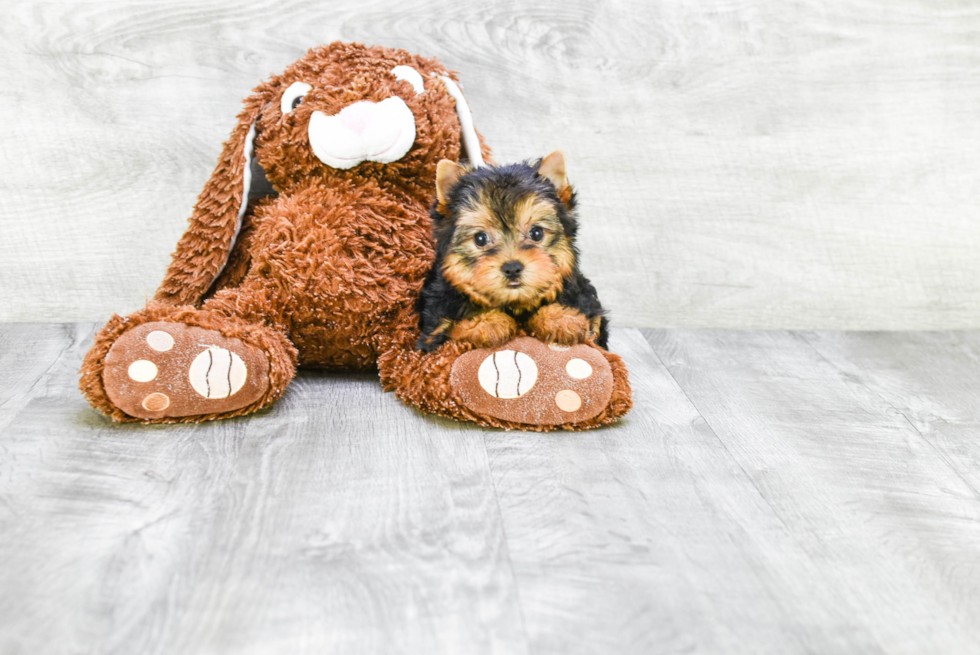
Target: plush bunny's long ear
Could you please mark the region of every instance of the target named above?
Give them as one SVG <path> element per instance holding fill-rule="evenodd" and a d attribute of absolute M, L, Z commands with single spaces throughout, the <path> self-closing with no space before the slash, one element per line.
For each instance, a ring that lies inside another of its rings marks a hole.
<path fill-rule="evenodd" d="M 164 279 L 157 291 L 154 300 L 171 305 L 198 305 L 226 265 L 247 209 L 250 195 L 255 197 L 254 183 L 267 182 L 260 168 L 253 165 L 253 150 L 256 131 L 255 124 L 264 103 L 261 97 L 253 96 L 246 101 L 246 108 L 239 116 L 239 122 L 224 146 L 215 170 L 199 197 L 189 221 L 188 228 L 180 240 Z"/>
<path fill-rule="evenodd" d="M 459 86 L 446 74 L 437 76 L 442 80 L 449 94 L 455 101 L 457 114 L 460 124 L 463 147 L 470 165 L 475 168 L 485 166 L 481 151 L 481 143 L 474 127 L 471 112 Z"/>

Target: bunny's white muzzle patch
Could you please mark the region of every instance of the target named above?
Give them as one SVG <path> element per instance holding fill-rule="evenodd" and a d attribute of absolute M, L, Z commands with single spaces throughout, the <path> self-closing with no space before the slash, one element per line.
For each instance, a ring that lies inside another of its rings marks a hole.
<path fill-rule="evenodd" d="M 405 155 L 414 143 L 416 130 L 414 114 L 400 97 L 392 96 L 379 103 L 360 101 L 346 107 L 337 114 L 329 116 L 319 111 L 314 111 L 309 121 L 308 134 L 313 152 L 320 161 L 329 166 L 339 169 L 349 169 L 364 161 L 387 163 L 397 161 Z"/>

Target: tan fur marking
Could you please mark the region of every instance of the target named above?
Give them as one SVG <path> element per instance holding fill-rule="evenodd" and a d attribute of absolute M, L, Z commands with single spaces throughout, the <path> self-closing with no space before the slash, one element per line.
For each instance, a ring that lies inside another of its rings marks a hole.
<path fill-rule="evenodd" d="M 600 332 L 601 328 L 602 316 L 598 315 L 590 321 L 590 336 L 598 336 Z"/>
<path fill-rule="evenodd" d="M 500 224 L 493 216 L 485 205 L 474 203 L 461 211 L 457 221 L 457 227 L 463 227 L 470 228 L 474 231 L 484 230 L 495 235 L 500 231 Z"/>
<path fill-rule="evenodd" d="M 465 341 L 481 347 L 492 347 L 508 342 L 516 333 L 517 325 L 513 318 L 498 310 L 490 310 L 459 322 L 453 328 L 451 334 L 452 339 L 458 341 Z"/>
<path fill-rule="evenodd" d="M 550 180 L 559 191 L 567 187 L 568 185 L 566 174 L 566 166 L 563 150 L 556 150 L 543 158 L 538 170 L 538 174 Z"/>
<path fill-rule="evenodd" d="M 529 196 L 520 202 L 516 209 L 516 214 L 521 233 L 526 236 L 535 223 L 540 225 L 551 232 L 556 232 L 562 230 L 556 214 L 555 207 L 550 203 L 536 196 Z"/>
<path fill-rule="evenodd" d="M 588 319 L 578 310 L 555 304 L 550 304 L 543 307 L 529 320 L 527 325 L 533 335 L 544 341 L 556 343 L 563 345 L 572 345 L 585 342 L 588 337 L 590 325 Z"/>
<path fill-rule="evenodd" d="M 563 152 L 560 150 L 556 150 L 544 158 L 538 170 L 538 174 L 550 180 L 555 186 L 559 199 L 566 207 L 570 207 L 572 192 L 572 188 L 567 179 L 566 166 Z"/>
<path fill-rule="evenodd" d="M 455 253 L 450 253 L 445 259 L 443 266 L 443 274 L 453 287 L 463 293 L 475 303 L 482 306 L 489 306 L 493 304 L 492 300 L 473 284 L 473 270 L 464 263 L 461 256 Z"/>
<path fill-rule="evenodd" d="M 436 178 L 437 199 L 440 206 L 448 205 L 448 197 L 449 193 L 466 171 L 465 167 L 457 163 L 447 159 L 442 159 L 437 163 Z"/>
<path fill-rule="evenodd" d="M 575 260 L 575 256 L 567 239 L 563 238 L 548 250 L 555 261 L 562 277 L 570 276 L 574 268 Z"/>
<path fill-rule="evenodd" d="M 428 335 L 423 335 L 424 342 L 430 345 L 436 342 L 436 337 L 449 331 L 453 326 L 453 321 L 448 318 L 444 318 L 440 322 L 436 329 L 432 331 L 432 333 Z"/>

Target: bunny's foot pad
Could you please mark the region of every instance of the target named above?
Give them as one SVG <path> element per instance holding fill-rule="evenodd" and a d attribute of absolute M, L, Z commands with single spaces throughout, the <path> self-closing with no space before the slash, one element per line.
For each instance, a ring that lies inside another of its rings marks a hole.
<path fill-rule="evenodd" d="M 454 364 L 450 376 L 450 384 L 466 408 L 477 414 L 515 423 L 553 426 L 575 424 L 597 416 L 609 403 L 613 387 L 613 376 L 609 363 L 598 349 L 582 344 L 569 347 L 553 344 L 549 345 L 530 337 L 519 337 L 499 347 L 472 350 L 459 357 Z"/>
<path fill-rule="evenodd" d="M 143 419 L 205 415 L 234 411 L 255 402 L 263 396 L 269 385 L 269 362 L 265 352 L 238 339 L 223 336 L 220 332 L 173 322 L 150 322 L 138 326 L 119 337 L 106 355 L 103 376 L 103 382 L 107 395 L 114 405 L 131 416 Z"/>

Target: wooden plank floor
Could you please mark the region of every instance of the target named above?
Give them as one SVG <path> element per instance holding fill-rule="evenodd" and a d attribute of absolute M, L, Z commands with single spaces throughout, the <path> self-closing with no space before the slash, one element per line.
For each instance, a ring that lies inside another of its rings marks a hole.
<path fill-rule="evenodd" d="M 303 373 L 276 407 L 252 417 L 197 426 L 116 426 L 88 408 L 76 389 L 78 364 L 92 337 L 92 325 L 0 324 L 0 653 L 544 653 L 977 653 L 980 645 L 980 332 L 884 333 L 619 330 L 612 343 L 630 365 L 637 407 L 619 426 L 585 433 L 538 434 L 495 431 L 420 415 L 381 391 L 374 375 Z"/>

